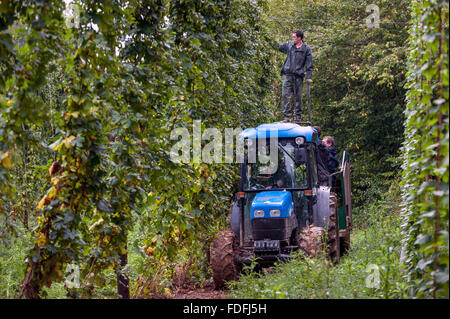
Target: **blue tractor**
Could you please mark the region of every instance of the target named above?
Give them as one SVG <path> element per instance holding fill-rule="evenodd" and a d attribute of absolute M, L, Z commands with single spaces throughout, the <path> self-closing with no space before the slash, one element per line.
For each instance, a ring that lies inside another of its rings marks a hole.
<path fill-rule="evenodd" d="M 223 288 L 227 281 L 236 280 L 242 267 L 254 260 L 262 267 L 269 266 L 276 261 L 289 260 L 299 250 L 312 257 L 325 252 L 332 261 L 338 262 L 342 253 L 349 248 L 352 223 L 349 155 L 344 151 L 337 173 L 329 174 L 320 156 L 318 133 L 309 122 L 295 123 L 276 122 L 262 125 L 244 130 L 240 136 L 244 146 L 243 161 L 240 165 L 240 185 L 231 209 L 229 229 L 218 232 L 210 248 L 210 260 L 214 281 L 217 289 Z M 268 165 L 267 158 L 270 154 L 274 160 Z"/>

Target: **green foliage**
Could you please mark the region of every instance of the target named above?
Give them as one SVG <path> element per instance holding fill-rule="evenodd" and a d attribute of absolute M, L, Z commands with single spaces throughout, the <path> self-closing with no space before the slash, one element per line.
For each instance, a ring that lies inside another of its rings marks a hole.
<path fill-rule="evenodd" d="M 404 238 L 405 261 L 408 267 L 409 280 L 414 283 L 414 289 L 410 292 L 421 298 L 448 298 L 449 294 L 448 216 L 449 208 L 449 115 L 448 31 L 448 1 L 421 1 L 412 3 L 413 15 L 409 41 L 410 51 L 408 59 L 407 107 L 405 111 L 406 120 L 405 139 L 403 150 L 404 219 L 403 226 L 406 234 Z"/>
<path fill-rule="evenodd" d="M 17 236 L 10 239 L 7 243 L 3 242 L 0 246 L 0 294 L 1 298 L 13 298 L 19 292 L 20 288 L 19 286 L 22 279 L 26 266 L 24 262 L 29 244 L 32 240 L 31 236 L 26 231 L 23 227 L 18 227 Z M 3 223 L 4 216 L 0 216 L 0 221 Z"/>
<path fill-rule="evenodd" d="M 236 164 L 180 164 L 170 161 L 171 131 L 180 126 L 192 131 L 194 120 L 201 120 L 203 128 L 244 128 L 279 119 L 281 90 L 279 72 L 284 56 L 272 49 L 274 40 L 287 41 L 292 31 L 302 26 L 314 56 L 312 103 L 314 124 L 322 127 L 322 135 L 334 135 L 338 150 L 348 150 L 352 157 L 352 182 L 354 206 L 359 207 L 383 196 L 400 167 L 398 156 L 403 134 L 404 84 L 407 79 L 406 140 L 404 144 L 404 225 L 407 235 L 404 239 L 404 254 L 410 281 L 417 285 L 417 296 L 448 296 L 448 45 L 448 7 L 447 3 L 423 2 L 413 4 L 413 23 L 407 26 L 410 14 L 406 1 L 375 1 L 381 9 L 381 28 L 368 30 L 363 24 L 366 5 L 374 1 L 305 1 L 299 6 L 297 1 L 191 0 L 100 1 L 82 0 L 74 1 L 80 12 L 79 26 L 67 26 L 63 18 L 64 1 L 2 1 L 0 5 L 0 266 L 1 296 L 50 297 L 115 297 L 114 282 L 125 273 L 130 279 L 130 294 L 135 297 L 164 292 L 186 274 L 199 282 L 209 276 L 206 251 L 213 233 L 225 226 L 229 204 L 238 182 Z M 289 270 L 295 276 L 312 279 L 299 282 L 314 296 L 404 297 L 405 285 L 398 272 L 398 218 L 387 214 L 387 203 L 355 209 L 355 225 L 362 230 L 354 239 L 354 248 L 341 266 L 332 269 L 323 261 L 308 261 Z M 367 263 L 379 264 L 384 282 L 379 290 L 352 291 L 347 277 L 361 285 Z M 262 296 L 295 297 L 296 283 L 285 284 L 280 280 L 275 288 L 265 289 Z M 80 288 L 70 288 L 65 285 L 67 264 L 80 267 Z M 387 230 L 395 234 L 391 240 L 386 238 Z M 365 257 L 363 262 L 356 260 L 358 253 Z M 128 266 L 120 260 L 128 254 Z M 331 278 L 338 278 L 335 286 L 330 286 Z M 409 55 L 409 74 L 404 62 Z"/>
<path fill-rule="evenodd" d="M 4 236 L 9 239 L 18 221 L 37 223 L 37 228 L 27 230 L 35 245 L 28 252 L 26 275 L 18 295 L 33 298 L 57 295 L 66 277 L 65 268 L 71 263 L 80 267 L 81 288 L 65 288 L 70 297 L 96 296 L 101 288 L 108 286 L 114 276 L 129 271 L 119 260 L 131 248 L 133 262 L 142 262 L 145 277 L 162 264 L 164 269 L 177 262 L 192 263 L 191 274 L 200 278 L 208 273 L 205 250 L 212 235 L 225 220 L 237 179 L 236 166 L 215 164 L 183 165 L 169 161 L 170 133 L 175 127 L 191 128 L 194 119 L 202 120 L 204 127 L 248 127 L 269 119 L 270 105 L 266 99 L 271 88 L 268 79 L 273 77 L 267 45 L 267 31 L 261 20 L 261 10 L 265 8 L 265 1 L 251 2 L 237 0 L 224 2 L 151 0 L 142 2 L 74 1 L 79 10 L 79 26 L 67 27 L 62 16 L 62 3 L 37 1 L 27 9 L 19 2 L 1 3 L 2 86 L 0 124 L 0 175 Z M 127 238 L 136 223 L 142 235 L 130 243 Z M 139 279 L 131 274 L 133 291 L 141 292 Z M 14 197 L 14 187 L 20 191 Z"/>
<path fill-rule="evenodd" d="M 14 193 L 14 186 L 7 172 L 17 157 L 17 146 L 22 146 L 23 143 L 38 142 L 24 132 L 28 126 L 45 120 L 47 116 L 41 99 L 35 95 L 42 87 L 47 75 L 55 66 L 49 62 L 58 60 L 61 56 L 61 46 L 62 38 L 60 32 L 62 24 L 61 14 L 63 5 L 60 1 L 48 7 L 43 1 L 33 1 L 26 3 L 19 1 L 9 1 L 1 3 L 0 10 L 0 29 L 1 33 L 0 50 L 0 66 L 1 70 L 0 85 L 0 106 L 2 111 L 0 115 L 0 157 L 2 161 L 0 168 L 0 195 L 3 200 L 8 200 L 6 196 Z"/>
<path fill-rule="evenodd" d="M 169 103 L 162 107 L 171 116 L 171 121 L 164 120 L 161 124 L 167 130 L 160 135 L 160 154 L 156 153 L 153 169 L 148 171 L 148 178 L 151 182 L 151 188 L 146 197 L 144 210 L 149 211 L 141 226 L 145 235 L 145 251 L 149 255 L 149 261 L 158 269 L 160 263 L 184 262 L 207 272 L 206 253 L 213 234 L 217 231 L 219 225 L 225 226 L 225 218 L 237 180 L 237 168 L 230 165 L 218 164 L 202 164 L 182 165 L 167 161 L 167 145 L 170 145 L 169 136 L 170 129 L 185 124 L 191 133 L 193 120 L 200 119 L 203 127 L 215 127 L 220 130 L 229 127 L 250 126 L 267 119 L 263 111 L 267 107 L 264 98 L 270 87 L 264 80 L 272 75 L 264 64 L 270 54 L 264 42 L 253 42 L 253 38 L 265 38 L 265 32 L 259 20 L 258 5 L 240 1 L 228 2 L 222 6 L 208 2 L 171 1 L 166 9 L 171 26 L 166 36 L 173 49 L 170 53 L 172 63 L 163 69 L 172 83 L 173 96 L 169 96 Z"/>

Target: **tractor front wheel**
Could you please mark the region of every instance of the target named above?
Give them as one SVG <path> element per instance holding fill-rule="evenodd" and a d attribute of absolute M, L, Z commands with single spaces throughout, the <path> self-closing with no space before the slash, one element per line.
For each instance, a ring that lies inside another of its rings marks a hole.
<path fill-rule="evenodd" d="M 232 281 L 237 279 L 238 269 L 236 262 L 236 254 L 238 243 L 237 235 L 231 230 L 225 230 L 217 233 L 217 234 L 210 248 L 210 258 L 213 277 L 216 289 L 220 289 L 224 288 L 226 282 Z"/>

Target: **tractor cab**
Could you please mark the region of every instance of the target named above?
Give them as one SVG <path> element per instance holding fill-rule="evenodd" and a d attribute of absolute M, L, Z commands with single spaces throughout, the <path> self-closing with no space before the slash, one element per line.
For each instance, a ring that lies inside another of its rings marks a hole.
<path fill-rule="evenodd" d="M 316 158 L 316 149 L 318 141 L 318 134 L 311 126 L 303 127 L 293 123 L 273 123 L 262 125 L 254 129 L 248 129 L 243 132 L 241 137 L 245 140 L 247 146 L 244 161 L 241 165 L 241 182 L 240 203 L 242 212 L 243 228 L 233 228 L 239 235 L 244 247 L 253 247 L 254 254 L 259 256 L 263 261 L 272 262 L 276 259 L 288 258 L 291 252 L 296 248 L 300 229 L 308 224 L 312 224 L 314 214 L 307 213 L 317 211 L 317 194 L 321 192 L 318 185 Z M 272 171 L 268 170 L 269 163 L 261 159 L 270 156 L 275 163 L 271 163 Z M 251 152 L 257 156 L 253 161 L 249 160 Z M 276 154 L 267 154 L 269 150 Z M 263 152 L 258 148 L 264 148 Z"/>

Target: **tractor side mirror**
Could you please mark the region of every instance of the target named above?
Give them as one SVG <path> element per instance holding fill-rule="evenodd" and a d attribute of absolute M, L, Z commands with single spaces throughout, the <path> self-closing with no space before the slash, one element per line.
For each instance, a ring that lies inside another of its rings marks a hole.
<path fill-rule="evenodd" d="M 307 152 L 305 148 L 299 148 L 297 147 L 294 149 L 295 161 L 296 166 L 300 166 L 302 164 L 306 164 L 307 160 Z"/>

